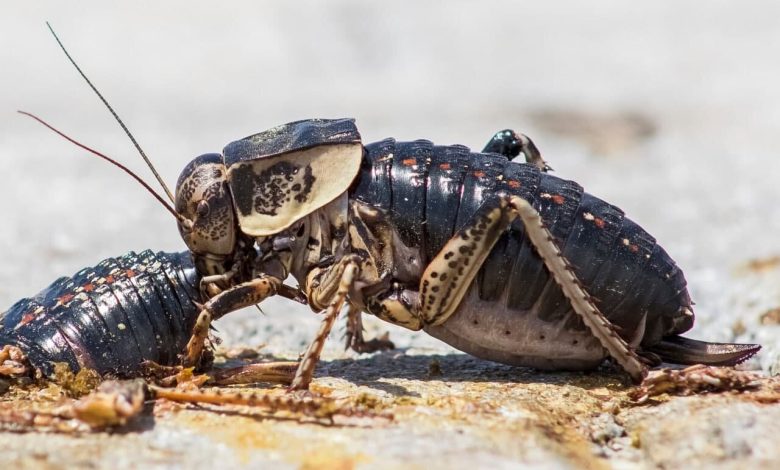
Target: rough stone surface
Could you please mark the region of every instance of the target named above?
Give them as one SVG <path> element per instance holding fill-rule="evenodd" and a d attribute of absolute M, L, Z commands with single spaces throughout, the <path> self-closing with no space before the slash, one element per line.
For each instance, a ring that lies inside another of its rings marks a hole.
<path fill-rule="evenodd" d="M 337 417 L 333 425 L 318 424 L 309 419 L 237 407 L 188 406 L 159 401 L 139 419 L 115 434 L 99 433 L 79 436 L 4 433 L 0 448 L 3 462 L 16 468 L 60 468 L 62 464 L 119 468 L 160 467 L 212 468 L 216 461 L 230 469 L 268 464 L 283 468 L 454 468 L 477 467 L 516 468 L 517 464 L 542 468 L 725 467 L 744 465 L 754 468 L 772 468 L 779 456 L 771 436 L 780 431 L 780 381 L 767 381 L 758 391 L 689 397 L 662 396 L 640 406 L 628 398 L 625 377 L 606 370 L 592 373 L 541 373 L 484 362 L 461 354 L 436 355 L 408 349 L 352 359 L 338 359 L 324 362 L 312 391 L 325 396 L 363 405 L 383 416 L 371 418 Z M 0 402 L 0 411 L 12 408 L 49 408 L 64 401 L 55 386 L 39 392 L 12 392 Z"/>
<path fill-rule="evenodd" d="M 173 251 L 184 249 L 170 216 L 128 178 L 12 112 L 19 108 L 39 113 L 71 134 L 148 175 L 124 137 L 63 58 L 42 24 L 49 19 L 86 71 L 116 107 L 170 183 L 192 156 L 220 150 L 225 143 L 278 124 L 308 117 L 355 117 L 365 140 L 422 138 L 480 148 L 495 130 L 512 127 L 531 135 L 559 176 L 574 179 L 592 193 L 620 207 L 658 239 L 686 273 L 696 306 L 697 324 L 690 336 L 707 340 L 760 342 L 765 350 L 747 365 L 775 374 L 780 367 L 780 279 L 780 208 L 777 190 L 780 116 L 779 9 L 777 2 L 676 2 L 639 6 L 615 0 L 601 4 L 514 2 L 416 2 L 402 7 L 392 3 L 341 0 L 329 2 L 233 2 L 215 9 L 211 3 L 169 2 L 119 7 L 88 1 L 77 11 L 62 2 L 9 2 L 0 21 L 0 157 L 4 208 L 0 229 L 0 308 L 107 256 L 148 248 Z M 225 468 L 271 464 L 280 468 L 516 468 L 520 463 L 541 468 L 777 467 L 780 404 L 762 403 L 761 393 L 662 398 L 638 408 L 628 404 L 620 377 L 611 372 L 544 374 L 487 363 L 461 355 L 427 336 L 368 321 L 369 336 L 388 330 L 401 350 L 359 358 L 341 351 L 340 331 L 334 334 L 314 385 L 323 394 L 369 398 L 396 416 L 394 421 L 335 427 L 258 416 L 256 412 L 216 411 L 162 404 L 127 431 L 80 436 L 1 433 L 0 464 L 3 468 Z M 224 346 L 247 345 L 281 358 L 295 358 L 315 332 L 318 316 L 276 299 L 261 306 L 267 315 L 246 309 L 217 323 Z M 0 396 L 2 407 L 18 408 L 38 401 L 21 400 L 13 391 Z"/>

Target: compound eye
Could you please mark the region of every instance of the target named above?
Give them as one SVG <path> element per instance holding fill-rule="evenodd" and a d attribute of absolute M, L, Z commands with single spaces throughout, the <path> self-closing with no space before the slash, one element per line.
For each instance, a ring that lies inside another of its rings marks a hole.
<path fill-rule="evenodd" d="M 196 210 L 197 214 L 199 218 L 204 218 L 208 216 L 210 212 L 210 207 L 207 201 L 203 200 L 201 200 L 198 204 Z"/>

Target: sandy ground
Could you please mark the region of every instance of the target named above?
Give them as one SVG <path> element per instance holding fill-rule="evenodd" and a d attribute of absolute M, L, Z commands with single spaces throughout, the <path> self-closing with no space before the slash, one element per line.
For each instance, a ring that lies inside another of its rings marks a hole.
<path fill-rule="evenodd" d="M 355 117 L 365 140 L 427 138 L 439 143 L 462 143 L 478 149 L 498 129 L 512 127 L 531 135 L 559 176 L 576 180 L 590 192 L 618 206 L 652 233 L 685 270 L 699 318 L 691 335 L 701 339 L 759 341 L 766 347 L 752 366 L 778 371 L 779 326 L 761 315 L 780 304 L 780 206 L 778 200 L 780 105 L 780 5 L 772 1 L 726 2 L 659 2 L 643 8 L 617 1 L 600 2 L 598 6 L 569 2 L 411 2 L 407 5 L 343 0 L 332 2 L 233 2 L 215 9 L 204 2 L 135 2 L 132 7 L 114 7 L 101 2 L 81 2 L 79 10 L 60 2 L 8 3 L 0 20 L 0 157 L 3 179 L 0 192 L 5 208 L 0 229 L 0 307 L 36 292 L 55 279 L 110 256 L 147 248 L 171 251 L 184 249 L 171 217 L 131 180 L 14 112 L 17 108 L 36 112 L 79 139 L 118 158 L 148 176 L 124 135 L 65 59 L 45 29 L 44 20 L 50 20 L 81 65 L 117 109 L 171 185 L 186 162 L 198 154 L 220 150 L 228 142 L 283 122 L 312 117 Z M 315 331 L 317 317 L 287 303 L 270 301 L 264 317 L 249 309 L 217 324 L 227 344 L 267 344 L 270 352 L 295 354 Z M 389 330 L 398 345 L 429 353 L 447 353 L 451 350 L 426 336 L 371 322 L 370 331 Z M 329 358 L 343 359 L 339 342 L 331 342 Z"/>

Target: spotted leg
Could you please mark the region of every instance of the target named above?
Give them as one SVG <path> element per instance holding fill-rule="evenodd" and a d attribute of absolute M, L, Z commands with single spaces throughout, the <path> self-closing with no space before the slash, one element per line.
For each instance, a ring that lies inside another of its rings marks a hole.
<path fill-rule="evenodd" d="M 422 321 L 427 324 L 437 325 L 446 321 L 456 310 L 484 261 L 500 236 L 518 216 L 521 220 L 531 242 L 567 298 L 571 303 L 573 308 L 611 356 L 628 372 L 635 381 L 640 381 L 648 372 L 636 354 L 616 332 L 614 327 L 598 309 L 555 243 L 552 235 L 544 225 L 538 212 L 526 201 L 519 197 L 502 194 L 483 205 L 466 225 L 459 230 L 427 267 L 421 279 L 419 308 Z"/>
<path fill-rule="evenodd" d="M 239 405 L 257 407 L 267 410 L 272 413 L 283 411 L 298 413 L 315 418 L 330 420 L 336 414 L 353 415 L 370 414 L 361 412 L 348 406 L 340 405 L 332 399 L 324 398 L 306 397 L 302 399 L 287 395 L 274 395 L 260 391 L 246 392 L 225 392 L 219 389 L 209 390 L 191 390 L 169 389 L 153 386 L 149 386 L 151 394 L 154 398 L 160 398 L 183 403 L 199 403 L 223 405 Z"/>
<path fill-rule="evenodd" d="M 359 260 L 357 256 L 350 256 L 344 258 L 334 265 L 325 269 L 315 269 L 307 277 L 307 290 L 312 308 L 319 310 L 322 306 L 327 305 L 324 317 L 316 336 L 308 348 L 303 357 L 290 387 L 290 391 L 299 390 L 307 390 L 312 380 L 314 371 L 325 343 L 334 323 L 347 299 L 350 290 L 360 271 Z"/>
<path fill-rule="evenodd" d="M 525 135 L 514 131 L 510 129 L 506 129 L 496 133 L 481 151 L 484 153 L 496 153 L 505 156 L 511 160 L 517 157 L 522 153 L 524 155 L 526 162 L 534 165 L 544 172 L 553 170 L 542 157 L 538 149 L 531 139 Z"/>
<path fill-rule="evenodd" d="M 265 299 L 276 294 L 282 283 L 280 279 L 270 276 L 262 276 L 230 288 L 220 293 L 204 304 L 194 326 L 192 336 L 188 342 L 182 362 L 185 367 L 193 367 L 198 365 L 211 322 L 230 312 L 259 303 Z"/>

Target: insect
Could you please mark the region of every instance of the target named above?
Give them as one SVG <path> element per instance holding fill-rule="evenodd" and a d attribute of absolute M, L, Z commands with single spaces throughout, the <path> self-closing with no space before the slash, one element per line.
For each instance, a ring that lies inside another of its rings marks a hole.
<path fill-rule="evenodd" d="M 174 365 L 189 336 L 198 310 L 195 303 L 199 298 L 198 284 L 199 278 L 188 253 L 154 253 L 148 250 L 138 254 L 132 252 L 120 257 L 107 259 L 70 277 L 62 277 L 34 297 L 20 300 L 0 317 L 0 345 L 20 347 L 31 366 L 47 375 L 52 374 L 53 363 L 66 363 L 73 370 L 87 368 L 105 374 L 127 377 L 139 376 L 143 361 L 153 361 L 159 364 Z"/>
<path fill-rule="evenodd" d="M 189 252 L 166 253 L 147 250 L 139 254 L 131 252 L 120 257 L 107 259 L 70 277 L 62 277 L 34 297 L 20 300 L 0 315 L 0 378 L 34 378 L 40 376 L 62 379 L 62 365 L 73 371 L 92 371 L 104 377 L 123 378 L 143 377 L 167 386 L 162 388 L 137 379 L 129 381 L 107 380 L 89 395 L 53 410 L 28 409 L 23 411 L 7 409 L 0 411 L 0 429 L 29 430 L 88 431 L 120 426 L 142 413 L 144 397 L 163 398 L 173 401 L 193 403 L 238 404 L 264 408 L 272 412 L 291 411 L 308 418 L 331 420 L 336 415 L 354 415 L 367 416 L 372 413 L 330 400 L 280 396 L 260 392 L 232 393 L 201 391 L 195 387 L 207 382 L 216 385 L 230 385 L 251 382 L 291 383 L 297 364 L 289 362 L 264 362 L 231 368 L 207 369 L 208 376 L 175 375 L 182 370 L 174 366 L 179 363 L 179 354 L 188 340 L 198 312 L 199 276 Z M 166 387 L 178 383 L 180 387 L 172 390 Z"/>
<path fill-rule="evenodd" d="M 138 254 L 131 252 L 119 257 L 106 259 L 69 277 L 62 277 L 33 297 L 20 300 L 0 315 L 0 376 L 35 375 L 38 371 L 45 376 L 53 376 L 56 364 L 64 364 L 74 371 L 89 369 L 101 375 L 123 378 L 136 378 L 149 370 L 149 365 L 174 366 L 180 364 L 179 356 L 189 338 L 199 311 L 198 303 L 201 299 L 199 288 L 200 275 L 195 268 L 189 252 L 170 253 L 146 251 Z M 281 374 L 294 363 L 263 364 L 265 371 Z"/>
<path fill-rule="evenodd" d="M 400 142 L 390 139 L 364 146 L 352 119 L 296 121 L 228 144 L 222 153 L 199 156 L 184 169 L 176 187 L 176 212 L 184 217 L 178 227 L 214 294 L 200 313 L 184 362 L 196 365 L 208 323 L 239 307 L 254 304 L 274 294 L 289 273 L 298 280 L 312 308 L 326 311 L 322 327 L 303 360 L 292 387 L 306 388 L 326 335 L 344 304 L 355 326 L 362 311 L 411 330 L 421 329 L 463 351 L 495 361 L 547 369 L 585 369 L 595 367 L 610 354 L 637 380 L 645 374 L 645 364 L 658 364 L 662 360 L 679 363 L 735 364 L 754 354 L 759 346 L 705 343 L 680 337 L 693 325 L 693 313 L 683 273 L 653 238 L 615 207 L 584 192 L 578 184 L 552 176 L 531 140 L 510 130 L 498 132 L 481 154 L 462 146 L 437 146 L 428 141 Z M 361 348 L 360 328 L 350 330 L 352 341 Z M 510 161 L 523 153 L 526 164 Z"/>
<path fill-rule="evenodd" d="M 310 119 L 282 125 L 228 144 L 222 153 L 203 154 L 186 165 L 177 182 L 173 208 L 157 196 L 177 220 L 180 233 L 193 258 L 203 302 L 182 355 L 185 367 L 199 365 L 211 322 L 235 310 L 288 291 L 283 281 L 292 274 L 313 310 L 325 312 L 320 329 L 301 360 L 291 388 L 307 389 L 326 338 L 340 312 L 347 306 L 349 346 L 360 351 L 387 345 L 363 340 L 360 317 L 365 312 L 412 330 L 423 330 L 461 350 L 493 361 L 546 369 L 590 369 L 610 356 L 638 382 L 646 373 L 646 366 L 662 362 L 732 365 L 758 352 L 759 345 L 701 342 L 679 336 L 693 326 L 693 310 L 682 271 L 652 237 L 616 207 L 584 192 L 579 184 L 553 176 L 534 144 L 525 136 L 510 130 L 498 132 L 479 154 L 459 145 L 437 146 L 428 141 L 398 142 L 392 139 L 364 145 L 353 119 Z M 522 154 L 527 162 L 513 161 Z"/>

